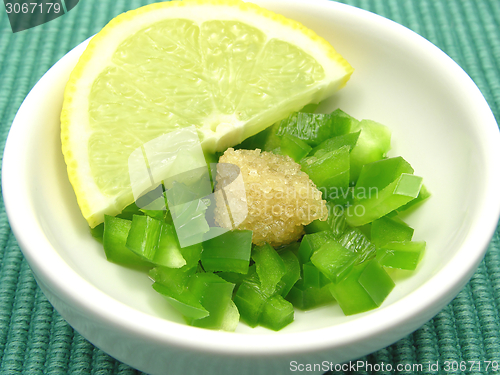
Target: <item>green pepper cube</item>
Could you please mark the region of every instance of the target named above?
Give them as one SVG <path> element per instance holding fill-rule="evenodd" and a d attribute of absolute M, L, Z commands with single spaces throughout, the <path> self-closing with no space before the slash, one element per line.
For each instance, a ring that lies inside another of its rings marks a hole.
<path fill-rule="evenodd" d="M 378 263 L 376 258 L 353 267 L 350 273 L 343 279 L 329 286 L 331 293 L 343 311 L 347 315 L 352 315 L 373 309 L 379 306 L 394 287 L 394 283 L 390 277 Z"/>
<path fill-rule="evenodd" d="M 395 157 L 391 158 L 388 158 L 370 163 L 363 166 L 356 184 L 355 192 L 355 196 L 366 195 L 371 194 L 371 191 L 381 190 L 400 177 L 404 173 L 409 174 L 413 174 L 414 170 L 408 162 L 401 157 Z"/>
<path fill-rule="evenodd" d="M 286 134 L 292 135 L 303 140 L 311 146 L 315 147 L 325 140 L 332 137 L 348 133 L 353 123 L 358 121 L 346 114 L 339 109 L 329 114 L 316 114 L 300 112 L 292 113 L 288 118 L 284 119 L 279 122 L 279 127 L 277 131 L 277 136 L 282 137 Z"/>
<path fill-rule="evenodd" d="M 232 332 L 235 330 L 240 320 L 240 317 L 238 309 L 232 300 L 229 300 L 227 307 L 223 315 L 219 330 L 228 331 Z"/>
<path fill-rule="evenodd" d="M 408 210 L 416 207 L 421 203 L 428 199 L 431 195 L 431 194 L 428 190 L 425 185 L 422 185 L 422 186 L 419 193 L 417 197 L 406 204 L 398 208 L 394 211 L 396 214 L 407 211 Z"/>
<path fill-rule="evenodd" d="M 301 140 L 301 139 L 289 134 L 285 134 L 282 138 L 280 148 L 282 153 L 291 157 L 295 162 L 299 162 L 303 158 L 312 150 L 312 147 L 308 145 L 305 141 Z"/>
<path fill-rule="evenodd" d="M 209 201 L 202 198 L 210 193 L 211 187 L 208 171 L 203 168 L 195 170 L 194 174 L 200 174 L 198 183 L 187 186 L 186 184 L 175 181 L 171 182 L 172 186 L 166 193 L 169 210 L 180 243 L 183 247 L 202 242 L 204 234 L 208 232 L 210 228 L 205 215 L 208 207 Z"/>
<path fill-rule="evenodd" d="M 304 287 L 299 281 L 290 291 L 286 297 L 287 300 L 289 301 L 297 308 L 304 311 L 310 310 L 317 307 L 326 305 L 331 303 L 335 300 L 330 292 L 329 287 L 331 283 L 324 286 L 320 288 L 316 287 Z"/>
<path fill-rule="evenodd" d="M 361 228 L 353 228 L 346 231 L 343 235 L 339 237 L 338 242 L 343 246 L 349 250 L 357 254 L 357 259 L 355 264 L 359 264 L 367 260 L 371 259 L 375 257 L 376 247 L 360 229 Z"/>
<path fill-rule="evenodd" d="M 216 329 L 221 329 L 225 319 L 227 310 L 231 300 L 233 291 L 235 285 L 226 281 L 212 273 L 196 273 L 191 279 L 188 287 L 188 291 L 198 298 L 201 304 L 210 314 L 206 317 L 198 319 L 194 319 L 188 324 L 198 327 Z"/>
<path fill-rule="evenodd" d="M 236 149 L 244 149 L 251 150 L 260 149 L 263 151 L 271 151 L 279 147 L 281 142 L 281 137 L 277 136 L 277 132 L 279 128 L 280 120 L 272 125 L 252 136 L 247 138 L 243 142 L 233 147 Z"/>
<path fill-rule="evenodd" d="M 103 246 L 107 260 L 114 263 L 130 267 L 137 268 L 152 267 L 153 265 L 127 248 L 126 243 L 127 239 L 132 223 L 130 220 L 123 219 L 116 217 L 105 215 L 104 219 Z"/>
<path fill-rule="evenodd" d="M 320 105 L 315 103 L 310 103 L 303 107 L 299 112 L 312 113 L 314 113 L 317 108 Z"/>
<path fill-rule="evenodd" d="M 323 231 L 327 231 L 331 233 L 335 239 L 343 234 L 347 229 L 347 225 L 344 213 L 345 209 L 342 205 L 336 204 L 330 201 L 326 204 L 328 211 L 328 218 L 324 221 L 316 220 L 305 226 L 305 231 L 307 234 L 320 232 Z"/>
<path fill-rule="evenodd" d="M 141 209 L 141 212 L 145 213 L 143 214 L 145 215 L 153 218 L 160 221 L 166 221 L 166 216 L 167 218 L 168 211 L 156 210 Z"/>
<path fill-rule="evenodd" d="M 279 282 L 276 288 L 276 292 L 284 297 L 288 294 L 291 289 L 300 278 L 300 264 L 298 259 L 294 253 L 290 250 L 283 250 L 279 254 L 285 265 L 285 273 Z"/>
<path fill-rule="evenodd" d="M 155 282 L 153 285 L 153 289 L 162 295 L 169 303 L 176 310 L 189 322 L 193 319 L 201 319 L 209 316 L 209 311 L 202 306 L 197 297 L 185 290 L 178 292 L 174 291 L 170 288 L 162 284 Z"/>
<path fill-rule="evenodd" d="M 354 204 L 346 209 L 346 220 L 349 225 L 354 226 L 360 226 L 371 222 L 387 214 L 410 201 L 418 196 L 422 183 L 422 178 L 411 174 L 402 173 L 399 178 L 375 194 L 363 199 L 355 199 Z"/>
<path fill-rule="evenodd" d="M 250 260 L 252 244 L 252 231 L 246 230 L 232 230 L 221 235 L 205 241 L 202 244 L 203 250 L 201 254 L 201 262 L 205 270 L 213 272 L 217 271 L 232 272 L 247 274 Z"/>
<path fill-rule="evenodd" d="M 249 267 L 248 272 L 247 274 L 243 274 L 234 272 L 218 272 L 217 275 L 227 281 L 236 285 L 235 288 L 236 290 L 242 282 L 251 275 L 251 274 L 256 273 L 256 269 L 255 264 L 254 264 Z"/>
<path fill-rule="evenodd" d="M 162 222 L 153 218 L 148 216 L 134 215 L 132 220 L 132 224 L 127 238 L 126 247 L 138 255 L 150 261 L 153 259 L 158 247 L 159 239 L 162 227 Z"/>
<path fill-rule="evenodd" d="M 174 293 L 180 294 L 186 290 L 191 276 L 195 274 L 196 268 L 173 268 L 161 266 L 156 266 L 149 271 L 148 275 L 155 283 L 160 284 L 168 288 Z"/>
<path fill-rule="evenodd" d="M 162 190 L 158 197 L 154 198 L 150 203 L 144 202 L 144 206 L 139 209 L 142 213 L 146 215 L 161 221 L 165 223 L 169 211 L 166 196 L 163 190 L 163 185 L 161 185 Z M 157 195 L 160 189 L 157 189 Z"/>
<path fill-rule="evenodd" d="M 396 218 L 390 218 L 385 216 L 373 221 L 371 228 L 371 240 L 374 245 L 379 248 L 392 241 L 410 241 L 412 238 L 414 230 L 401 220 L 397 220 Z"/>
<path fill-rule="evenodd" d="M 90 227 L 90 232 L 93 238 L 94 238 L 100 242 L 102 243 L 103 242 L 104 230 L 104 223 L 102 223 L 93 228 Z"/>
<path fill-rule="evenodd" d="M 316 219 L 309 224 L 304 227 L 305 233 L 308 234 L 316 233 L 324 231 L 328 231 L 330 230 L 330 226 L 328 222 L 328 220 L 322 220 Z"/>
<path fill-rule="evenodd" d="M 174 228 L 173 224 L 163 223 L 160 235 L 158 247 L 152 261 L 156 264 L 166 266 L 166 267 L 177 268 L 183 267 L 190 268 L 196 267 L 200 258 L 202 248 L 202 244 L 195 244 L 181 248 L 179 241 Z"/>
<path fill-rule="evenodd" d="M 294 321 L 294 310 L 293 306 L 290 302 L 286 300 L 280 295 L 275 295 L 267 300 L 259 320 L 259 325 L 270 329 L 276 331 L 280 330 L 289 324 Z"/>
<path fill-rule="evenodd" d="M 367 265 L 359 277 L 358 281 L 360 284 L 366 291 L 377 305 L 380 306 L 395 286 L 394 282 L 384 269 L 380 265 L 376 259 L 367 262 Z"/>
<path fill-rule="evenodd" d="M 123 219 L 129 220 L 131 221 L 132 220 L 134 215 L 143 215 L 143 213 L 137 205 L 136 202 L 132 202 L 131 204 L 124 208 L 120 214 L 116 215 L 116 217 Z"/>
<path fill-rule="evenodd" d="M 415 270 L 423 255 L 426 245 L 424 241 L 392 241 L 384 244 L 377 252 L 376 256 L 379 263 L 385 267 L 409 270 Z"/>
<path fill-rule="evenodd" d="M 374 121 L 368 120 L 363 120 L 351 128 L 351 132 L 361 131 L 356 144 L 353 148 L 350 155 L 350 182 L 355 184 L 361 171 L 363 165 L 383 159 L 391 147 L 391 133 L 388 127 Z"/>
<path fill-rule="evenodd" d="M 340 148 L 344 146 L 349 146 L 349 153 L 356 144 L 360 134 L 360 131 L 357 132 L 345 134 L 330 138 L 324 141 L 319 145 L 310 151 L 310 155 L 314 156 L 319 157 L 329 152 Z"/>
<path fill-rule="evenodd" d="M 352 268 L 357 258 L 357 254 L 341 245 L 340 243 L 334 240 L 325 244 L 315 251 L 311 257 L 311 261 L 314 266 L 331 281 L 334 282 L 343 278 Z"/>
<path fill-rule="evenodd" d="M 315 287 L 319 288 L 319 283 L 320 285 L 319 278 L 320 272 L 314 265 L 311 261 L 308 262 L 302 265 L 302 283 L 304 287 Z"/>
<path fill-rule="evenodd" d="M 251 327 L 256 327 L 258 324 L 260 316 L 267 301 L 271 296 L 263 292 L 256 272 L 244 280 L 239 287 L 234 296 L 233 300 L 237 307 L 240 314 L 241 319 Z"/>
<path fill-rule="evenodd" d="M 300 263 L 303 264 L 307 263 L 310 259 L 311 255 L 325 243 L 334 239 L 333 235 L 328 231 L 320 231 L 322 232 L 313 233 L 304 235 L 301 241 L 298 251 L 297 255 Z"/>
<path fill-rule="evenodd" d="M 326 200 L 330 195 L 330 190 L 339 189 L 347 191 L 349 184 L 349 149 L 347 145 L 340 148 L 329 152 L 319 157 L 314 156 L 303 158 L 300 163 L 303 170 L 315 184 L 319 190 L 323 192 L 323 196 Z"/>
<path fill-rule="evenodd" d="M 181 250 L 175 231 L 174 226 L 169 224 L 164 223 L 161 228 L 160 234 L 158 242 L 158 247 L 151 260 L 153 263 L 164 266 L 174 268 L 180 268 L 186 265 L 186 261 L 182 255 Z"/>
<path fill-rule="evenodd" d="M 337 238 L 341 236 L 348 228 L 345 217 L 345 211 L 344 207 L 339 205 L 335 205 L 329 201 L 327 204 L 329 215 L 327 220 L 330 226 L 330 230 L 334 237 Z"/>
<path fill-rule="evenodd" d="M 266 243 L 264 246 L 256 246 L 253 250 L 251 256 L 255 263 L 256 267 L 256 271 L 260 281 L 261 287 L 263 292 L 270 295 L 274 293 L 277 285 L 286 272 L 285 263 L 273 247 Z"/>
<path fill-rule="evenodd" d="M 302 284 L 304 288 L 311 287 L 315 287 L 320 288 L 331 282 L 312 262 L 308 262 L 302 265 Z"/>
<path fill-rule="evenodd" d="M 332 136 L 324 138 L 325 140 L 332 137 L 342 135 L 351 132 L 359 125 L 360 121 L 343 111 L 339 108 L 338 108 L 329 114 L 332 116 L 335 129 L 336 129 Z"/>

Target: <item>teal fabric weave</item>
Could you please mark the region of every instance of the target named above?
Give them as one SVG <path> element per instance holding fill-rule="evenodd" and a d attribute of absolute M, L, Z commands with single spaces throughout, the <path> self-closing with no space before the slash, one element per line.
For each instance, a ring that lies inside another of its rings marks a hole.
<path fill-rule="evenodd" d="M 0 374 L 134 374 L 139 372 L 117 361 L 95 347 L 70 327 L 52 307 L 38 287 L 10 229 L 2 200 L 0 200 Z M 497 229 L 485 258 L 470 281 L 457 297 L 433 319 L 418 330 L 393 345 L 360 359 L 373 366 L 377 364 L 420 364 L 451 361 L 468 363 L 467 369 L 448 373 L 481 374 L 500 373 L 485 369 L 486 361 L 500 361 L 500 229 Z M 500 0 L 348 0 L 344 2 L 382 15 L 408 27 L 437 45 L 459 64 L 473 79 L 485 97 L 498 121 L 500 117 Z M 67 14 L 48 23 L 13 35 L 5 10 L 0 8 L 0 149 L 3 150 L 9 129 L 17 111 L 29 91 L 50 67 L 72 48 L 101 29 L 110 19 L 122 12 L 154 1 L 145 0 L 80 0 L 79 4 Z M 438 374 L 425 366 L 421 372 L 408 367 L 408 371 L 377 371 L 376 367 L 366 371 L 348 372 L 333 372 L 339 374 Z M 477 366 L 471 366 L 474 362 L 483 364 L 480 371 Z M 446 373 L 441 365 L 441 373 Z"/>

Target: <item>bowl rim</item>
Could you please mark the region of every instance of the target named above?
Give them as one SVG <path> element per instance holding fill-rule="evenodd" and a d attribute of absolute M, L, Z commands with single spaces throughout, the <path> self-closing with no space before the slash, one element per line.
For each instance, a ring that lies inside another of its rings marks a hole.
<path fill-rule="evenodd" d="M 387 331 L 401 329 L 419 314 L 426 320 L 432 318 L 451 297 L 456 295 L 467 282 L 483 257 L 497 225 L 500 214 L 500 176 L 494 175 L 500 166 L 500 134 L 494 117 L 482 94 L 469 76 L 445 53 L 418 34 L 395 22 L 370 12 L 344 4 L 321 0 L 313 2 L 309 6 L 331 6 L 335 11 L 353 14 L 380 27 L 393 29 L 408 40 L 428 50 L 429 56 L 438 61 L 456 74 L 475 107 L 475 112 L 482 121 L 477 126 L 482 126 L 481 141 L 489 158 L 485 165 L 485 172 L 489 179 L 484 196 L 484 207 L 481 207 L 483 225 L 479 225 L 468 233 L 463 244 L 453 258 L 436 274 L 431 277 L 421 286 L 396 302 L 373 311 L 355 320 L 330 327 L 301 332 L 269 334 L 262 335 L 224 332 L 201 329 L 161 319 L 136 310 L 99 290 L 74 271 L 52 247 L 34 215 L 25 215 L 33 210 L 30 199 L 18 199 L 25 194 L 30 194 L 27 184 L 23 184 L 23 172 L 28 162 L 28 150 L 24 150 L 22 140 L 30 125 L 22 122 L 22 114 L 36 97 L 38 88 L 57 74 L 58 67 L 70 57 L 81 52 L 84 42 L 69 52 L 46 73 L 30 92 L 18 111 L 9 133 L 4 152 L 2 168 L 2 187 L 5 206 L 10 224 L 24 254 L 38 279 L 42 279 L 45 285 L 78 309 L 100 321 L 140 337 L 162 344 L 168 344 L 208 352 L 244 355 L 272 356 L 287 353 L 310 352 L 325 349 L 332 349 L 358 343 Z M 292 0 L 291 4 L 299 4 L 300 0 Z M 415 307 L 408 309 L 408 305 Z M 51 271 L 57 269 L 57 273 Z"/>

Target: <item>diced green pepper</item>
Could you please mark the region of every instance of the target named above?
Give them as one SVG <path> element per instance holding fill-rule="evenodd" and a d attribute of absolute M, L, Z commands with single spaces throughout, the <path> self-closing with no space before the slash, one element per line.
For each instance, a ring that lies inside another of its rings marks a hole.
<path fill-rule="evenodd" d="M 307 234 L 303 236 L 297 255 L 300 263 L 303 264 L 309 262 L 311 255 L 324 244 L 334 239 L 333 234 L 328 231 L 323 231 L 315 233 Z"/>
<path fill-rule="evenodd" d="M 131 227 L 132 221 L 106 215 L 105 214 L 104 222 L 103 245 L 106 257 L 109 261 L 126 266 L 136 268 L 143 268 L 147 267 L 151 268 L 153 265 L 131 251 L 126 246 L 127 237 Z"/>
<path fill-rule="evenodd" d="M 331 282 L 311 261 L 302 265 L 302 280 L 301 284 L 304 288 L 313 287 L 320 288 Z"/>
<path fill-rule="evenodd" d="M 233 300 L 239 311 L 241 319 L 251 327 L 254 327 L 258 325 L 259 319 L 265 305 L 270 296 L 262 291 L 257 274 L 253 274 L 242 282 L 235 294 Z"/>
<path fill-rule="evenodd" d="M 324 231 L 328 231 L 330 228 L 329 224 L 327 220 L 322 220 L 316 219 L 309 224 L 304 227 L 305 231 L 306 234 L 310 234 Z"/>
<path fill-rule="evenodd" d="M 294 311 L 293 306 L 290 302 L 286 300 L 280 295 L 275 295 L 267 300 L 265 304 L 261 315 L 259 319 L 259 325 L 266 327 L 275 331 L 279 331 L 280 330 L 289 324 L 294 321 Z"/>
<path fill-rule="evenodd" d="M 290 291 L 286 297 L 286 299 L 292 303 L 298 309 L 306 311 L 314 308 L 332 303 L 334 300 L 329 288 L 332 283 L 328 284 L 321 288 L 313 287 L 303 287 L 299 281 Z"/>
<path fill-rule="evenodd" d="M 286 272 L 279 282 L 276 288 L 276 293 L 281 294 L 284 298 L 288 294 L 291 289 L 300 278 L 300 264 L 295 254 L 290 250 L 285 250 L 278 253 L 283 260 L 285 267 Z"/>
<path fill-rule="evenodd" d="M 302 265 L 302 284 L 305 288 L 310 287 L 315 287 L 319 288 L 319 275 L 321 274 L 311 261 L 308 262 Z"/>
<path fill-rule="evenodd" d="M 164 210 L 155 210 L 141 209 L 141 212 L 143 212 L 145 216 L 146 215 L 160 221 L 165 221 L 168 213 L 168 211 Z"/>
<path fill-rule="evenodd" d="M 358 264 L 375 257 L 376 250 L 375 246 L 359 228 L 354 228 L 346 231 L 343 235 L 338 238 L 339 243 L 346 248 L 357 254 L 357 259 L 355 264 Z"/>
<path fill-rule="evenodd" d="M 230 303 L 234 287 L 234 284 L 228 282 L 212 273 L 196 273 L 191 279 L 188 288 L 189 292 L 199 299 L 200 303 L 210 314 L 202 319 L 193 319 L 190 324 L 197 327 L 216 329 L 221 329 L 223 323 L 226 316 L 226 312 Z"/>
<path fill-rule="evenodd" d="M 345 134 L 330 138 L 324 141 L 319 145 L 310 151 L 310 155 L 314 156 L 319 157 L 328 152 L 333 151 L 340 148 L 344 146 L 349 146 L 349 153 L 353 149 L 360 135 L 360 131 L 357 132 Z"/>
<path fill-rule="evenodd" d="M 370 223 L 357 227 L 358 230 L 366 236 L 367 240 L 369 240 L 371 243 L 371 231 L 372 223 Z"/>
<path fill-rule="evenodd" d="M 255 263 L 256 267 L 256 271 L 259 278 L 262 291 L 266 294 L 270 295 L 274 294 L 277 285 L 286 272 L 285 264 L 283 260 L 273 247 L 266 243 L 264 246 L 256 246 L 253 250 L 251 256 Z"/>
<path fill-rule="evenodd" d="M 334 240 L 325 244 L 315 251 L 311 257 L 311 263 L 330 280 L 334 282 L 343 278 L 352 268 L 357 259 L 357 254 L 341 245 L 340 243 Z"/>
<path fill-rule="evenodd" d="M 312 147 L 310 146 L 304 141 L 290 134 L 286 134 L 282 137 L 280 149 L 282 154 L 290 156 L 295 162 L 299 162 L 303 158 L 312 150 Z"/>
<path fill-rule="evenodd" d="M 281 137 L 278 137 L 276 134 L 279 128 L 280 123 L 279 121 L 274 124 L 270 126 L 262 131 L 246 139 L 241 143 L 233 148 L 238 149 L 247 149 L 249 150 L 260 149 L 263 151 L 271 151 L 279 147 L 281 142 Z"/>
<path fill-rule="evenodd" d="M 180 246 L 173 225 L 163 223 L 161 229 L 157 249 L 151 260 L 153 263 L 173 268 L 179 268 L 185 266 L 187 263 L 182 254 Z M 201 245 L 198 246 L 201 253 Z M 197 246 L 196 244 L 191 246 Z M 194 264 L 190 265 L 194 267 Z"/>
<path fill-rule="evenodd" d="M 135 215 L 142 215 L 143 213 L 137 205 L 135 201 L 123 209 L 121 213 L 116 216 L 120 218 L 128 220 L 132 220 L 134 214 Z"/>
<path fill-rule="evenodd" d="M 166 220 L 167 215 L 169 212 L 166 196 L 164 190 L 158 190 L 162 193 L 152 201 L 139 209 L 139 211 L 143 213 L 148 216 L 152 217 L 163 222 Z"/>
<path fill-rule="evenodd" d="M 401 242 L 392 241 L 384 244 L 381 248 L 377 250 L 376 258 L 380 264 L 385 267 L 395 268 L 409 270 L 415 270 L 423 255 L 426 244 L 424 241 L 399 241 Z"/>
<path fill-rule="evenodd" d="M 332 137 L 348 133 L 350 130 L 352 122 L 356 120 L 342 112 L 340 109 L 330 114 L 317 114 L 298 112 L 293 113 L 287 118 L 281 121 L 278 128 L 277 135 L 281 137 L 286 134 L 290 134 L 303 140 L 311 146 L 315 147 L 325 140 Z"/>
<path fill-rule="evenodd" d="M 203 242 L 203 250 L 201 254 L 201 263 L 206 271 L 221 271 L 247 274 L 250 260 L 252 244 L 252 231 L 246 230 L 233 230 Z"/>
<path fill-rule="evenodd" d="M 323 192 L 323 198 L 328 200 L 332 189 L 333 190 L 338 189 L 347 191 L 349 183 L 349 149 L 346 145 L 338 149 L 331 151 L 319 157 L 314 156 L 303 158 L 300 163 L 303 170 L 315 184 L 319 190 Z"/>
<path fill-rule="evenodd" d="M 337 238 L 343 234 L 347 229 L 347 225 L 344 213 L 345 209 L 343 206 L 334 204 L 331 202 L 327 202 L 328 214 L 328 219 L 324 221 L 316 220 L 309 224 L 305 226 L 305 232 L 309 234 L 310 233 L 316 233 L 322 231 L 330 231 L 334 238 Z"/>
<path fill-rule="evenodd" d="M 149 276 L 155 281 L 153 288 L 165 297 L 172 307 L 179 311 L 185 318 L 199 319 L 208 316 L 209 312 L 199 303 L 199 298 L 192 293 L 188 291 L 188 285 L 191 278 L 195 273 L 195 269 L 174 269 L 166 267 L 155 267 L 149 272 Z"/>
<path fill-rule="evenodd" d="M 388 127 L 370 120 L 363 120 L 351 128 L 351 132 L 361 131 L 357 142 L 350 155 L 350 182 L 354 184 L 357 180 L 362 167 L 366 164 L 382 159 L 390 149 L 391 133 Z"/>
<path fill-rule="evenodd" d="M 346 214 L 346 220 L 349 225 L 354 226 L 360 226 L 371 222 L 385 215 L 407 203 L 418 196 L 422 182 L 422 178 L 411 174 L 407 174 L 403 173 L 398 179 L 380 191 L 374 196 L 364 199 L 355 199 L 353 206 L 348 207 Z"/>
<path fill-rule="evenodd" d="M 203 236 L 210 228 L 205 216 L 207 209 L 208 200 L 203 199 L 199 196 L 203 193 L 196 191 L 196 187 L 189 187 L 182 183 L 174 181 L 170 189 L 166 193 L 168 204 L 179 241 L 182 247 L 203 242 Z M 204 191 L 208 183 L 201 183 L 199 189 Z"/>
<path fill-rule="evenodd" d="M 239 322 L 240 318 L 238 309 L 232 300 L 230 298 L 228 305 L 224 314 L 223 315 L 221 323 L 219 329 L 225 331 L 231 332 L 235 330 Z"/>
<path fill-rule="evenodd" d="M 397 214 L 408 210 L 416 207 L 421 203 L 428 199 L 431 195 L 431 194 L 425 186 L 426 185 L 422 185 L 422 186 L 419 193 L 417 197 L 406 204 L 398 208 L 393 212 Z"/>
<path fill-rule="evenodd" d="M 379 306 L 394 287 L 394 283 L 390 277 L 378 263 L 376 258 L 353 267 L 350 273 L 343 279 L 335 283 L 328 285 L 333 296 L 343 311 L 347 315 L 352 315 L 373 309 Z"/>
<path fill-rule="evenodd" d="M 363 166 L 355 187 L 355 196 L 358 198 L 365 198 L 373 193 L 381 190 L 399 178 L 403 173 L 408 174 L 413 174 L 414 170 L 408 162 L 401 157 L 394 157 L 373 162 Z"/>
<path fill-rule="evenodd" d="M 395 219 L 384 216 L 374 221 L 371 226 L 371 241 L 375 246 L 379 248 L 383 246 L 387 243 L 393 241 L 410 241 L 412 238 L 414 230 L 405 223 L 399 220 L 399 221 Z"/>
<path fill-rule="evenodd" d="M 169 303 L 175 309 L 184 316 L 188 323 L 194 319 L 202 319 L 209 316 L 209 311 L 203 307 L 199 301 L 196 296 L 195 296 L 187 290 L 180 293 L 176 293 L 167 287 L 161 284 L 155 282 L 153 285 L 154 290 L 163 295 L 163 296 Z"/>
<path fill-rule="evenodd" d="M 303 107 L 299 112 L 310 113 L 314 113 L 317 108 L 319 104 L 314 103 L 310 103 Z"/>
<path fill-rule="evenodd" d="M 148 216 L 133 215 L 132 224 L 128 235 L 126 245 L 131 251 L 149 261 L 152 260 L 157 250 L 162 226 L 162 222 Z"/>
<path fill-rule="evenodd" d="M 395 286 L 394 282 L 384 269 L 383 269 L 375 258 L 370 261 L 366 262 L 367 264 L 363 271 L 360 275 L 358 279 L 359 284 L 362 286 L 375 303 L 379 307 Z"/>
<path fill-rule="evenodd" d="M 173 268 L 161 266 L 157 266 L 149 271 L 149 276 L 155 283 L 160 284 L 164 286 L 170 290 L 174 294 L 181 294 L 186 290 L 191 276 L 195 274 L 196 268 Z"/>
<path fill-rule="evenodd" d="M 234 272 L 217 272 L 217 275 L 227 281 L 236 285 L 234 290 L 236 290 L 243 281 L 252 274 L 256 273 L 256 269 L 255 264 L 253 264 L 248 268 L 248 272 L 247 274 L 243 274 Z"/>
<path fill-rule="evenodd" d="M 328 221 L 330 228 L 330 230 L 334 237 L 337 238 L 341 236 L 346 231 L 348 227 L 345 218 L 345 208 L 339 205 L 334 205 L 330 203 L 327 203 L 328 210 L 329 212 Z"/>
<path fill-rule="evenodd" d="M 157 220 L 149 216 L 144 216 L 134 215 L 130 231 L 129 232 L 126 245 L 128 249 L 150 262 L 154 264 L 174 268 L 179 268 L 185 266 L 189 268 L 195 267 L 200 258 L 201 249 L 201 244 L 197 244 L 181 248 L 173 225 Z"/>
<path fill-rule="evenodd" d="M 93 228 L 90 228 L 90 230 L 92 237 L 96 239 L 100 242 L 102 243 L 103 242 L 104 228 L 104 223 L 102 223 Z"/>
<path fill-rule="evenodd" d="M 295 254 L 296 255 L 297 255 L 299 247 L 300 247 L 300 241 L 294 241 L 288 244 L 279 246 L 275 248 L 278 253 L 281 254 L 281 253 L 286 251 L 289 250 Z"/>

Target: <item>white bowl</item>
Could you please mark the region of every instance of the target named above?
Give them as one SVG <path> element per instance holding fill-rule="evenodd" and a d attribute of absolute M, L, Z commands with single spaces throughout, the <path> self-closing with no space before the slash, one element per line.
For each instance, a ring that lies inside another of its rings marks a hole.
<path fill-rule="evenodd" d="M 295 322 L 278 333 L 261 328 L 251 329 L 241 323 L 235 333 L 210 331 L 183 325 L 181 317 L 150 287 L 151 281 L 144 275 L 107 262 L 100 244 L 91 237 L 85 221 L 79 211 L 73 191 L 68 181 L 59 138 L 59 117 L 64 87 L 70 72 L 85 47 L 84 43 L 72 50 L 46 73 L 26 98 L 13 123 L 4 154 L 3 169 L 3 193 L 11 226 L 40 286 L 52 304 L 73 327 L 94 344 L 119 360 L 148 373 L 224 373 L 286 373 L 306 363 L 325 365 L 352 360 L 391 344 L 419 327 L 442 309 L 469 280 L 483 256 L 497 223 L 500 210 L 500 151 L 500 137 L 493 115 L 477 87 L 461 68 L 436 47 L 408 29 L 371 13 L 338 3 L 323 1 L 302 1 L 258 0 L 259 4 L 302 22 L 332 43 L 356 70 L 347 86 L 321 107 L 325 110 L 339 108 L 356 117 L 374 119 L 393 129 L 393 155 L 402 155 L 411 163 L 433 195 L 408 221 L 415 229 L 415 238 L 428 243 L 424 258 L 416 273 L 395 273 L 397 286 L 380 309 L 345 318 L 337 305 L 305 313 L 297 312 Z"/>

